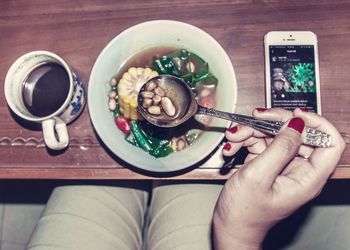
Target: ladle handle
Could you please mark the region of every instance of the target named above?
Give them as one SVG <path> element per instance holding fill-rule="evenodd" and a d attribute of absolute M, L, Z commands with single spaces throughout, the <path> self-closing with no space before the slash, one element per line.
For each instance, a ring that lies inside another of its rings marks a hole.
<path fill-rule="evenodd" d="M 273 121 L 257 119 L 253 117 L 220 111 L 210 108 L 206 108 L 202 106 L 198 105 L 198 109 L 196 113 L 199 114 L 207 115 L 224 119 L 248 126 L 262 132 L 266 134 L 273 135 L 273 136 L 277 135 L 282 126 L 283 126 L 284 122 L 277 121 Z M 328 134 L 319 130 L 313 129 L 314 128 L 305 127 L 304 132 L 305 136 L 303 136 L 303 144 L 308 145 L 315 147 L 323 147 L 325 148 L 331 146 L 331 136 Z"/>

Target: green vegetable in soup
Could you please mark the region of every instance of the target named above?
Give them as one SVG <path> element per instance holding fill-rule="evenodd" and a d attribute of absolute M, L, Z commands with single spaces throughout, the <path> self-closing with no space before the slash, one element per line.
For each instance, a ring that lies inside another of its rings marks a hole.
<path fill-rule="evenodd" d="M 152 138 L 152 149 L 149 153 L 153 156 L 157 158 L 166 156 L 173 152 L 172 147 L 171 149 L 169 140 L 161 140 L 157 138 L 153 137 Z"/>
<path fill-rule="evenodd" d="M 200 57 L 194 53 L 189 52 L 186 50 L 179 50 L 159 58 L 155 57 L 153 59 L 152 68 L 160 74 L 168 74 L 176 76 L 182 78 L 189 86 L 193 91 L 198 83 L 208 85 L 217 85 L 218 81 L 216 77 L 209 73 L 209 64 Z"/>
<path fill-rule="evenodd" d="M 133 145 L 133 146 L 140 147 L 136 138 L 133 132 L 129 133 L 129 134 L 125 136 L 125 140 L 129 143 Z"/>
<path fill-rule="evenodd" d="M 200 132 L 200 130 L 196 129 L 192 129 L 188 131 L 187 131 L 185 135 L 186 140 L 189 145 L 190 145 L 197 139 Z"/>
<path fill-rule="evenodd" d="M 157 158 L 166 156 L 174 151 L 171 149 L 169 140 L 163 139 L 159 139 L 155 137 L 151 136 L 144 132 L 139 124 L 139 122 L 135 120 L 131 120 L 133 121 L 130 121 L 132 130 L 132 133 L 126 137 L 126 140 L 133 145 L 141 147 L 141 148 L 147 152 L 148 152 L 153 156 Z"/>
<path fill-rule="evenodd" d="M 147 152 L 148 152 L 152 149 L 151 146 L 151 145 L 147 139 L 147 138 L 142 132 L 138 125 L 137 121 L 136 120 L 132 120 L 130 121 L 131 125 L 131 128 L 134 135 L 140 147 Z"/>
<path fill-rule="evenodd" d="M 160 74 L 168 74 L 180 77 L 181 75 L 181 73 L 176 66 L 173 61 L 172 58 L 165 56 L 163 56 L 159 58 L 154 58 L 153 61 L 152 66 L 153 70 L 155 70 Z"/>

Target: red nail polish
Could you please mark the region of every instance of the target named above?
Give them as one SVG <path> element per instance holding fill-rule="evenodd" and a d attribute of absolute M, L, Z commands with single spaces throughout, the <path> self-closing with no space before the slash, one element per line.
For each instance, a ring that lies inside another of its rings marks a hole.
<path fill-rule="evenodd" d="M 308 109 L 306 108 L 299 108 L 300 110 L 304 112 L 308 112 Z"/>
<path fill-rule="evenodd" d="M 227 130 L 231 133 L 236 133 L 238 129 L 237 126 L 233 126 L 235 127 L 231 127 L 230 129 Z"/>
<path fill-rule="evenodd" d="M 259 112 L 264 112 L 268 109 L 264 108 L 257 108 L 255 109 Z"/>
<path fill-rule="evenodd" d="M 227 142 L 223 148 L 225 151 L 229 151 L 231 149 L 231 145 L 228 143 Z"/>
<path fill-rule="evenodd" d="M 300 118 L 298 117 L 294 117 L 296 118 L 292 118 L 288 124 L 288 127 L 293 129 L 301 134 L 303 132 L 305 125 L 304 121 Z"/>

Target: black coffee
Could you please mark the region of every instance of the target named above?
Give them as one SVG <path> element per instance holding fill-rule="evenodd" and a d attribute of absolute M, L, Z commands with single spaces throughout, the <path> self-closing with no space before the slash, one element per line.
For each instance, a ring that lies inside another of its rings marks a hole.
<path fill-rule="evenodd" d="M 56 63 L 48 63 L 39 66 L 29 73 L 25 80 L 23 84 L 23 89 L 22 93 L 24 104 L 30 113 L 34 115 L 39 117 L 43 117 L 51 114 L 58 110 L 62 106 L 66 99 L 69 92 L 70 87 L 70 83 L 68 74 L 64 67 Z"/>

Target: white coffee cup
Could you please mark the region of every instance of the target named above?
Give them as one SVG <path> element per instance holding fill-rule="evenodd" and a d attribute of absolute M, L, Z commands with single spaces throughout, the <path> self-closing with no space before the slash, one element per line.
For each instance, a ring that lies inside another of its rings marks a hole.
<path fill-rule="evenodd" d="M 10 68 L 5 79 L 5 96 L 9 107 L 16 115 L 25 120 L 42 124 L 43 134 L 45 143 L 50 149 L 57 150 L 61 150 L 68 146 L 69 140 L 67 125 L 79 116 L 83 109 L 86 102 L 86 92 L 82 82 L 79 78 L 70 68 L 62 58 L 55 54 L 47 51 L 33 51 L 22 56 L 15 61 Z M 43 117 L 40 117 L 32 114 L 25 106 L 22 93 L 24 81 L 29 74 L 31 72 L 40 65 L 46 64 L 49 63 L 56 63 L 63 67 L 67 72 L 69 79 L 69 90 L 64 102 L 57 110 L 50 114 Z"/>

